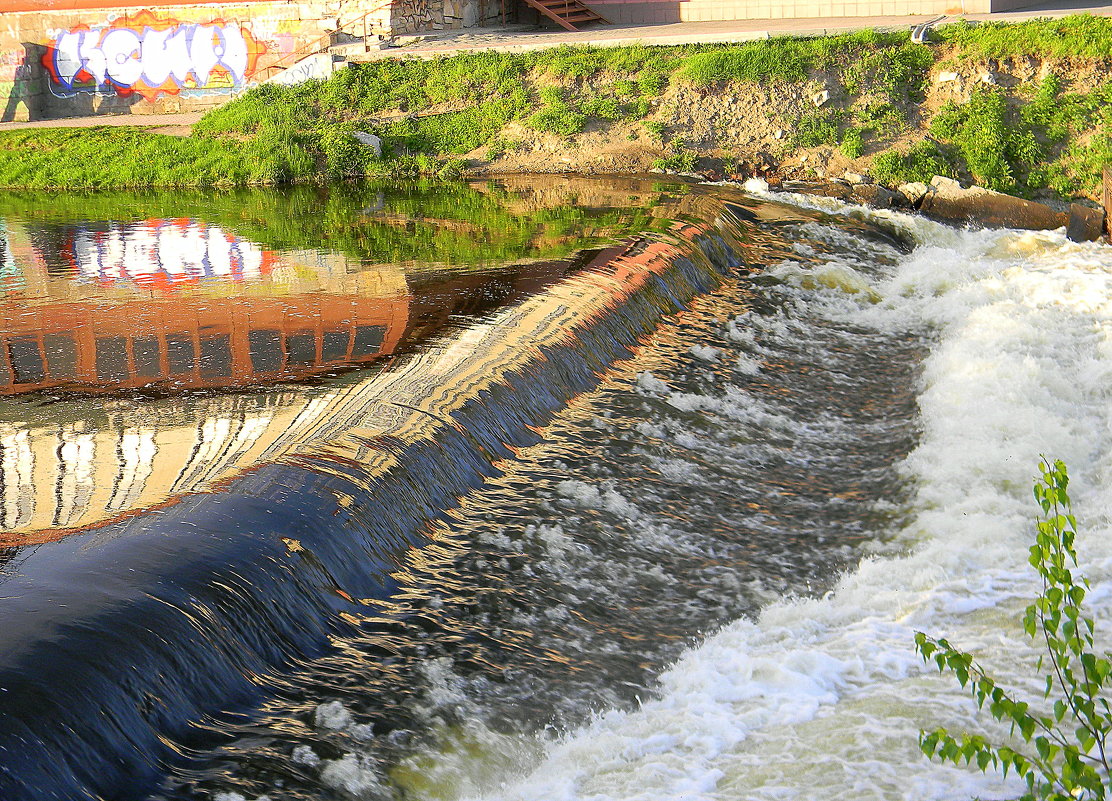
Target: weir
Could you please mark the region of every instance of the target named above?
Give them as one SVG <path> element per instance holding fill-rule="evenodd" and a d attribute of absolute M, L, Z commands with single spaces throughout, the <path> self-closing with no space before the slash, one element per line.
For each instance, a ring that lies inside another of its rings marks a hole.
<path fill-rule="evenodd" d="M 755 225 L 809 219 L 778 206 L 684 190 L 659 233 L 640 233 L 543 269 L 536 263 L 500 273 L 488 271 L 440 293 L 458 308 L 472 295 L 499 298 L 471 305 L 482 316 L 430 334 L 437 284 L 419 276 L 402 295 L 382 290 L 388 306 L 412 311 L 379 340 L 383 353 L 401 353 L 386 368 L 345 372 L 304 388 L 285 385 L 267 395 L 204 395 L 165 425 L 141 416 L 98 428 L 68 419 L 66 402 L 37 409 L 38 427 L 10 431 L 3 444 L 4 563 L 0 574 L 0 694 L 5 718 L 0 733 L 0 797 L 27 799 L 139 799 L 149 795 L 169 766 L 188 763 L 192 750 L 212 745 L 211 721 L 241 719 L 269 695 L 274 682 L 328 651 L 331 641 L 354 635 L 368 603 L 392 596 L 406 554 L 429 545 L 431 528 L 469 492 L 495 475 L 578 395 L 594 389 L 612 366 L 628 358 L 665 316 L 678 312 L 698 296 L 762 263 L 766 237 Z M 176 403 L 173 392 L 203 386 L 204 366 L 196 367 L 174 388 L 164 372 L 152 371 L 144 385 L 171 396 L 146 398 L 164 412 Z M 40 380 L 25 387 L 37 391 L 103 390 L 77 372 L 52 384 L 49 353 Z M 115 456 L 117 474 L 73 475 L 74 454 Z M 29 334 L 22 329 L 4 332 L 15 389 Z M 359 365 L 351 345 L 329 365 L 319 334 L 313 351 L 323 367 Z M 228 351 L 254 358 L 250 331 L 236 332 L 233 316 Z M 137 364 L 135 336 L 119 333 L 128 366 Z M 217 331 L 201 316 L 194 340 Z M 207 311 L 219 315 L 226 301 L 213 297 Z M 160 334 L 161 365 L 167 365 L 166 334 Z M 40 325 L 47 315 L 40 303 L 31 314 Z M 234 302 L 249 309 L 251 289 Z M 137 385 L 128 375 L 115 390 Z M 78 325 L 104 325 L 89 317 Z"/>

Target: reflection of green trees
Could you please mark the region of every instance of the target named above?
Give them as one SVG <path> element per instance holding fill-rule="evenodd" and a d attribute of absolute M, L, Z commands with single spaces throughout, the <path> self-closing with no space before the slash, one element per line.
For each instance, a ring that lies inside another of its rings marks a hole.
<path fill-rule="evenodd" d="M 581 207 L 569 196 L 567 205 L 529 208 L 521 196 L 491 183 L 481 190 L 468 185 L 415 182 L 407 184 L 335 186 L 331 188 L 299 187 L 285 191 L 247 190 L 223 192 L 149 191 L 141 193 L 56 194 L 20 193 L 0 194 L 0 215 L 52 222 L 196 218 L 220 226 L 269 249 L 286 250 L 313 248 L 330 250 L 373 262 L 421 261 L 442 264 L 474 265 L 533 258 L 558 258 L 578 249 L 644 231 L 661 228 L 668 221 L 652 216 L 653 197 L 644 198 L 641 205 L 618 208 Z"/>

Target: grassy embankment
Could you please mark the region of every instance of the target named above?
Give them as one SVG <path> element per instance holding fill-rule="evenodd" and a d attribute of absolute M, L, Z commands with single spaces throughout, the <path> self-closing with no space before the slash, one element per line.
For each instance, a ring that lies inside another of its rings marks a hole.
<path fill-rule="evenodd" d="M 738 45 L 553 49 L 524 54 L 475 53 L 434 60 L 399 59 L 351 65 L 325 82 L 292 87 L 262 86 L 205 116 L 189 138 L 174 138 L 137 129 L 43 129 L 0 133 L 0 186 L 27 188 L 112 188 L 158 186 L 228 186 L 330 181 L 359 176 L 456 175 L 468 168 L 536 152 L 540 160 L 563 148 L 562 164 L 572 168 L 599 137 L 651 143 L 655 167 L 679 170 L 732 165 L 757 156 L 780 163 L 805 150 L 817 154 L 800 173 L 826 162 L 848 162 L 889 184 L 947 174 L 1025 196 L 1050 190 L 1062 197 L 1094 196 L 1101 167 L 1112 157 L 1112 19 L 1078 16 L 1013 24 L 951 25 L 936 31 L 931 46 L 913 45 L 906 33 L 861 32 L 831 37 L 774 39 Z M 713 111 L 710 133 L 692 140 L 685 129 L 683 109 Z M 376 158 L 350 135 L 358 130 L 375 132 L 384 140 L 384 157 Z M 936 75 L 949 70 L 963 75 L 964 81 L 941 85 Z M 809 97 L 819 87 L 831 93 L 829 101 L 817 108 Z M 747 146 L 731 134 L 746 125 L 753 129 Z M 990 74 L 999 86 L 975 80 L 976 74 Z"/>

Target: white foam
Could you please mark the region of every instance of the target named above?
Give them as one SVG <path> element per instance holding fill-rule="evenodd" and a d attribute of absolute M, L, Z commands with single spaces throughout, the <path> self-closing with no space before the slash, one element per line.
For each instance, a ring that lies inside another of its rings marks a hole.
<path fill-rule="evenodd" d="M 343 730 L 352 725 L 353 719 L 351 714 L 340 701 L 331 701 L 319 705 L 315 711 L 314 718 L 316 725 L 322 728 L 334 730 Z"/>
<path fill-rule="evenodd" d="M 1040 452 L 1066 460 L 1071 467 L 1083 565 L 1096 584 L 1092 599 L 1099 619 L 1112 618 L 1112 592 L 1099 583 L 1112 576 L 1112 447 L 1112 250 L 1068 244 L 1060 234 L 955 231 L 904 215 L 884 213 L 888 220 L 927 242 L 887 275 L 868 279 L 876 304 L 856 293 L 798 286 L 799 298 L 816 313 L 880 328 L 937 330 L 938 343 L 925 363 L 920 400 L 923 429 L 920 444 L 900 468 L 917 491 L 893 553 L 866 559 L 823 599 L 773 601 L 755 621 L 737 621 L 689 652 L 661 678 L 659 697 L 630 712 L 610 711 L 549 749 L 538 767 L 476 797 L 507 799 L 612 799 L 658 801 L 665 799 L 913 799 L 924 801 L 1014 798 L 1023 792 L 1021 783 L 927 761 L 915 748 L 918 730 L 937 725 L 1002 733 L 950 680 L 927 671 L 911 647 L 915 629 L 941 634 L 974 651 L 1007 683 L 1040 697 L 1039 680 L 1016 618 L 1036 588 L 1025 554 L 1034 511 L 1029 488 Z M 760 409 L 673 392 L 667 400 L 677 409 L 697 411 L 712 403 L 742 424 Z M 775 318 L 763 322 L 765 334 L 776 334 L 791 322 Z M 761 426 L 790 425 L 794 422 L 762 418 Z"/>
<path fill-rule="evenodd" d="M 378 799 L 389 796 L 385 788 L 380 781 L 374 769 L 373 760 L 353 754 L 348 754 L 340 759 L 324 762 L 325 766 L 321 772 L 321 781 L 327 786 L 338 790 L 349 797 L 357 799 Z"/>

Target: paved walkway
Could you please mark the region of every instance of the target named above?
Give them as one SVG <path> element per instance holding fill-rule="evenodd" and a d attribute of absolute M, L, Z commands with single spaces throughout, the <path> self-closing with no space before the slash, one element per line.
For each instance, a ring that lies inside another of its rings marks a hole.
<path fill-rule="evenodd" d="M 868 28 L 907 29 L 931 18 L 926 16 L 879 16 L 873 17 L 812 18 L 771 20 L 762 19 L 679 23 L 651 25 L 599 25 L 588 30 L 573 32 L 545 29 L 526 29 L 520 26 L 505 28 L 478 28 L 401 37 L 402 46 L 371 52 L 366 58 L 386 58 L 404 56 L 432 57 L 480 49 L 490 49 L 502 52 L 525 51 L 569 44 L 607 46 L 637 43 L 665 45 L 740 42 L 780 35 L 814 35 Z M 108 115 L 13 123 L 0 123 L 0 131 L 25 128 L 88 127 L 103 125 L 148 126 L 161 133 L 187 136 L 192 125 L 202 116 L 201 111 L 175 114 L 149 115 Z M 1014 21 L 1044 17 L 1059 17 L 1080 12 L 1112 17 L 1112 5 L 1093 5 L 1082 0 L 1051 0 L 1008 12 L 961 15 L 970 20 Z"/>
<path fill-rule="evenodd" d="M 192 125 L 202 117 L 204 112 L 195 111 L 169 114 L 119 114 L 90 116 L 28 122 L 10 122 L 0 123 L 0 131 L 34 128 L 70 128 L 104 126 L 141 126 L 150 127 L 155 132 L 188 137 Z"/>
<path fill-rule="evenodd" d="M 868 28 L 907 29 L 933 18 L 929 16 L 875 16 L 861 17 L 778 19 L 759 19 L 641 25 L 596 25 L 590 29 L 577 32 L 547 29 L 539 30 L 480 28 L 424 34 L 402 38 L 418 40 L 399 48 L 390 48 L 368 54 L 368 58 L 394 57 L 398 55 L 436 56 L 478 49 L 492 49 L 498 51 L 524 51 L 569 44 L 606 46 L 639 43 L 662 45 L 741 42 L 781 35 L 818 35 Z M 1044 17 L 1059 17 L 1080 13 L 1112 17 L 1112 5 L 1098 5 L 1082 0 L 1051 0 L 1008 12 L 959 15 L 969 20 L 1015 21 Z M 943 21 L 957 20 L 957 15 Z"/>

